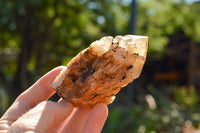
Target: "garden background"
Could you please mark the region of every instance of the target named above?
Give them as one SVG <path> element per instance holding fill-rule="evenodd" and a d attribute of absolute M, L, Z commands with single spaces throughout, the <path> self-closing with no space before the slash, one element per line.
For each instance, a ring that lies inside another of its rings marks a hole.
<path fill-rule="evenodd" d="M 61 65 L 65 65 L 79 52 L 89 46 L 90 43 L 107 35 L 113 36 L 131 34 L 144 35 L 149 37 L 149 45 L 146 63 L 140 77 L 121 90 L 113 104 L 109 105 L 109 117 L 102 132 L 107 133 L 157 133 L 161 132 L 166 133 L 178 133 L 182 132 L 183 126 L 196 129 L 200 128 L 200 100 L 199 96 L 200 92 L 200 19 L 200 2 L 197 0 L 101 0 L 44 0 L 20 0 L 16 1 L 10 0 L 1 0 L 0 3 L 0 115 L 2 115 L 11 104 L 16 97 L 36 81 L 43 75 L 55 67 Z M 59 98 L 55 95 L 51 100 L 56 100 Z"/>

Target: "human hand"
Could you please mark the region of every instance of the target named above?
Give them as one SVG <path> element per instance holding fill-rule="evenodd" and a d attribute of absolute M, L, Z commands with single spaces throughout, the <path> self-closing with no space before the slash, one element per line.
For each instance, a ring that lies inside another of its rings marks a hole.
<path fill-rule="evenodd" d="M 108 110 L 106 105 L 100 103 L 95 106 L 91 109 L 84 109 L 76 108 L 70 103 L 66 101 L 61 99 L 57 102 L 47 101 L 55 92 L 50 86 L 54 79 L 60 72 L 65 67 L 57 67 L 48 73 L 40 79 L 33 85 L 19 96 L 18 97 L 11 106 L 0 119 L 0 133 L 22 133 L 26 132 L 27 133 L 99 133 L 102 129 L 105 122 L 108 114 Z"/>

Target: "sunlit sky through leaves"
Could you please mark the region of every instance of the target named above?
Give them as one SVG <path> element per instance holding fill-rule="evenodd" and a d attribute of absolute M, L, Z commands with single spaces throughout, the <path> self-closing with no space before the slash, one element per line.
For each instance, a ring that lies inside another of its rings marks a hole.
<path fill-rule="evenodd" d="M 185 3 L 191 4 L 195 2 L 196 2 L 200 1 L 200 0 L 184 0 L 187 2 Z M 132 0 L 123 0 L 130 3 Z M 173 0 L 176 2 L 180 2 L 182 0 Z M 144 2 L 146 1 L 150 1 L 148 0 L 140 0 Z"/>
<path fill-rule="evenodd" d="M 200 1 L 200 0 L 187 0 L 185 1 L 189 4 L 191 4 L 195 2 Z"/>

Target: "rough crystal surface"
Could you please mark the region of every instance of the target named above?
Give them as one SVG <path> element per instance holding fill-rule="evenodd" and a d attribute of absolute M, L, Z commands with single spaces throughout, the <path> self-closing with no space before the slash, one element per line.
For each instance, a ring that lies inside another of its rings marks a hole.
<path fill-rule="evenodd" d="M 121 87 L 125 86 L 130 82 L 139 77 L 145 62 L 148 44 L 148 37 L 145 36 L 128 35 L 124 36 L 117 36 L 114 38 L 110 36 L 104 37 L 101 39 L 92 43 L 89 47 L 81 52 L 69 62 L 66 69 L 64 69 L 51 85 L 56 91 L 58 95 L 70 102 L 76 107 L 87 108 L 93 107 L 95 104 L 100 103 L 108 104 L 112 103 L 114 99 L 116 94 L 120 91 Z"/>

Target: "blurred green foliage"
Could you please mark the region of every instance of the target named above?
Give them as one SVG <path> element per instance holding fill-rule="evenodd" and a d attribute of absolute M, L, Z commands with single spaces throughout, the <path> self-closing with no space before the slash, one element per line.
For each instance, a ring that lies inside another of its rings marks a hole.
<path fill-rule="evenodd" d="M 0 1 L 0 30 L 1 28 L 0 37 L 0 63 L 1 61 L 0 69 L 2 81 L 0 83 L 3 85 L 13 79 L 15 75 L 19 70 L 23 66 L 29 77 L 35 77 L 45 73 L 56 66 L 63 64 L 66 65 L 69 60 L 95 40 L 107 35 L 127 34 L 128 30 L 130 10 L 130 6 L 126 4 L 127 3 L 122 1 L 108 0 L 98 1 L 98 2 L 87 0 L 77 0 L 73 1 L 69 0 L 57 1 L 59 0 L 48 1 L 32 0 L 28 1 L 24 0 L 16 1 L 9 0 L 5 1 Z M 23 55 L 22 59 L 20 59 L 20 55 Z M 34 78 L 30 78 L 30 80 L 34 80 Z"/>
<path fill-rule="evenodd" d="M 145 34 L 149 36 L 149 52 L 163 51 L 169 40 L 168 39 L 168 35 L 174 34 L 175 33 L 180 30 L 184 31 L 190 38 L 195 41 L 200 42 L 200 37 L 199 39 L 200 31 L 198 30 L 200 27 L 200 21 L 198 16 L 200 12 L 199 8 L 200 4 L 198 3 L 190 4 L 186 4 L 186 0 L 168 0 L 166 1 L 162 0 L 156 1 L 158 0 L 142 0 L 137 2 L 139 6 L 138 8 L 137 29 L 137 34 Z"/>
<path fill-rule="evenodd" d="M 174 100 L 181 106 L 185 108 L 185 106 L 187 106 L 192 110 L 194 110 L 196 106 L 198 106 L 199 99 L 198 98 L 198 94 L 193 86 L 187 87 L 184 86 L 182 87 L 175 88 L 175 98 Z"/>
<path fill-rule="evenodd" d="M 151 103 L 154 102 L 150 99 L 146 98 L 140 99 L 142 98 L 137 97 L 138 102 L 130 105 L 130 104 L 118 106 L 112 108 L 109 113 L 109 117 L 103 132 L 108 133 L 151 133 L 167 132 L 174 133 L 182 133 L 182 126 L 188 124 L 194 125 L 197 129 L 200 122 L 200 108 L 198 105 L 197 101 L 199 102 L 199 98 L 194 88 L 193 87 L 191 91 L 189 87 L 178 87 L 174 88 L 175 92 L 174 93 L 174 98 L 170 99 L 165 93 L 160 91 L 156 88 L 151 85 L 148 89 L 150 93 L 146 94 L 146 96 L 151 96 L 154 100 L 157 108 L 151 108 Z"/>
<path fill-rule="evenodd" d="M 103 0 L 99 1 L 89 0 L 47 0 L 43 1 L 39 0 L 20 0 L 16 1 L 10 0 L 1 0 L 0 3 L 0 90 L 0 115 L 7 109 L 12 98 L 10 95 L 15 93 L 19 86 L 15 86 L 13 81 L 16 77 L 29 86 L 44 74 L 53 68 L 59 65 L 65 65 L 79 52 L 85 48 L 93 41 L 107 35 L 115 36 L 120 34 L 124 35 L 129 33 L 130 18 L 131 12 L 131 0 Z M 198 106 L 199 100 L 195 87 L 180 87 L 174 86 L 173 97 L 166 96 L 165 92 L 153 87 L 149 87 L 149 94 L 143 92 L 143 97 L 137 96 L 136 98 L 138 102 L 132 101 L 124 105 L 117 106 L 110 109 L 109 117 L 103 132 L 116 133 L 120 132 L 129 133 L 136 132 L 141 133 L 145 132 L 154 133 L 162 131 L 175 132 L 181 132 L 181 127 L 186 122 L 190 122 L 197 127 L 197 125 L 200 121 L 200 110 Z M 184 0 L 138 0 L 137 5 L 136 34 L 149 36 L 149 55 L 156 53 L 156 55 L 162 54 L 169 40 L 168 36 L 172 35 L 181 30 L 195 42 L 200 42 L 200 7 L 199 2 L 189 4 Z M 17 72 L 21 71 L 21 75 L 25 75 L 23 81 Z M 13 83 L 16 90 L 9 89 Z M 25 55 L 24 58 L 20 58 L 20 55 Z"/>
<path fill-rule="evenodd" d="M 6 110 L 8 108 L 9 102 L 9 98 L 7 93 L 4 89 L 0 88 L 0 114 L 3 114 Z"/>
<path fill-rule="evenodd" d="M 29 0 L 31 1 L 22 0 L 18 1 L 4 0 L 0 2 L 0 26 L 1 30 L 0 34 L 1 38 L 0 40 L 1 72 L 4 76 L 6 81 L 10 81 L 19 67 L 19 56 L 22 51 L 23 45 L 26 41 L 30 42 L 28 49 L 27 62 L 25 63 L 26 69 L 32 78 L 33 77 L 43 74 L 57 65 L 65 64 L 80 51 L 87 47 L 93 41 L 106 35 L 110 35 L 114 36 L 120 34 L 128 34 L 129 30 L 131 7 L 130 8 L 131 0 L 104 0 L 100 1 L 84 0 L 76 0 L 72 1 L 68 0 L 59 1 L 57 0 L 51 1 Z M 136 34 L 145 35 L 149 36 L 149 53 L 163 51 L 168 42 L 168 35 L 174 34 L 177 30 L 182 30 L 191 38 L 195 41 L 200 42 L 199 38 L 200 34 L 199 27 L 200 29 L 199 7 L 199 3 L 192 4 L 188 4 L 183 0 L 170 0 L 166 1 L 160 0 L 142 0 L 137 2 Z"/>

